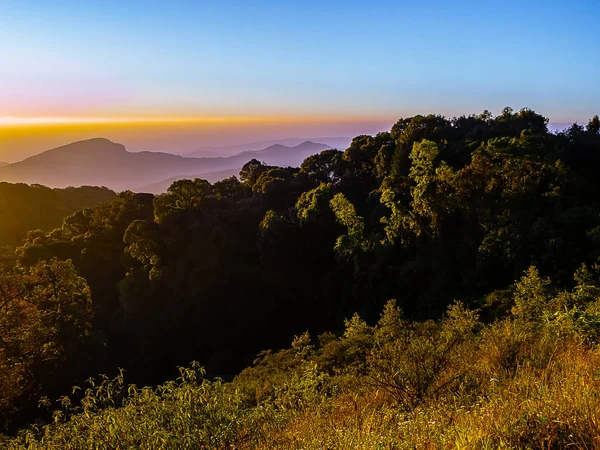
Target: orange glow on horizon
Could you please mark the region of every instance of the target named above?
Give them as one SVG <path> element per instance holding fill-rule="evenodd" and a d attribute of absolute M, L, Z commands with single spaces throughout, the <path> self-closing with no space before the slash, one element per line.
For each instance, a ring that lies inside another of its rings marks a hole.
<path fill-rule="evenodd" d="M 0 117 L 0 127 L 38 126 L 83 125 L 105 124 L 124 125 L 163 124 L 200 125 L 223 124 L 267 124 L 307 122 L 366 122 L 386 120 L 390 120 L 390 117 L 365 117 L 343 116 L 258 116 L 207 116 L 185 117 L 11 117 Z"/>
<path fill-rule="evenodd" d="M 11 116 L 0 116 L 0 161 L 16 162 L 40 152 L 85 139 L 101 137 L 123 144 L 131 151 L 163 151 L 176 153 L 192 151 L 199 148 L 248 143 L 272 139 L 334 137 L 353 137 L 360 134 L 372 134 L 386 130 L 394 123 L 393 119 L 360 118 L 356 117 L 267 115 L 243 116 L 210 116 L 116 117 L 89 117 Z"/>

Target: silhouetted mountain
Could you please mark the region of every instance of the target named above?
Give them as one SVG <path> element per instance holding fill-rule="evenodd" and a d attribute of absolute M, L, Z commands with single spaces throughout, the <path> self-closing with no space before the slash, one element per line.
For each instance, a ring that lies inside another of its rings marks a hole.
<path fill-rule="evenodd" d="M 552 132 L 559 132 L 563 131 L 568 128 L 574 123 L 571 122 L 549 122 L 548 125 L 548 129 Z M 581 124 L 579 125 L 583 125 L 585 124 Z"/>
<path fill-rule="evenodd" d="M 329 145 L 307 141 L 294 147 L 290 147 L 278 144 L 273 145 L 262 150 L 243 152 L 227 159 L 236 159 L 242 162 L 241 166 L 251 159 L 257 159 L 269 165 L 298 167 L 309 156 L 331 148 Z"/>
<path fill-rule="evenodd" d="M 202 158 L 227 157 L 233 153 L 226 151 L 221 152 L 217 149 L 218 150 L 211 150 L 205 149 L 207 150 L 196 150 L 191 153 L 185 152 L 181 153 L 180 151 L 181 156 L 187 157 Z M 240 152 L 235 152 L 232 154 L 239 153 Z"/>
<path fill-rule="evenodd" d="M 132 153 L 127 151 L 123 145 L 114 143 L 106 139 L 96 138 L 71 144 L 50 150 L 18 162 L 0 168 L 0 181 L 39 184 L 51 187 L 59 187 L 90 185 L 105 186 L 115 190 L 132 190 L 173 177 L 202 177 L 202 174 L 225 171 L 237 173 L 244 164 L 255 157 L 269 165 L 298 166 L 306 157 L 331 147 L 324 144 L 305 142 L 295 147 L 276 145 L 254 152 L 244 152 L 234 156 L 211 158 L 189 158 L 167 153 L 149 152 Z"/>
<path fill-rule="evenodd" d="M 229 169 L 222 171 L 205 173 L 194 176 L 184 175 L 172 177 L 155 183 L 153 183 L 134 189 L 135 192 L 158 194 L 166 192 L 170 185 L 174 182 L 182 179 L 186 179 L 200 178 L 209 181 L 211 184 L 234 176 L 238 177 L 241 167 L 239 168 Z"/>
<path fill-rule="evenodd" d="M 154 153 L 148 152 L 128 153 L 123 145 L 114 143 L 106 139 L 92 139 L 74 143 L 44 152 L 19 162 L 0 168 L 0 181 L 34 183 L 55 187 L 88 185 L 106 186 L 117 190 L 125 190 L 170 176 L 210 170 L 219 165 L 219 161 L 208 162 L 201 159 L 186 158 L 166 153 Z"/>
<path fill-rule="evenodd" d="M 220 171 L 201 173 L 192 176 L 188 175 L 179 175 L 154 183 L 150 183 L 141 187 L 134 189 L 135 192 L 164 193 L 174 181 L 187 178 L 197 178 L 204 179 L 212 183 L 234 176 L 238 175 L 243 165 L 252 159 L 256 159 L 269 165 L 280 166 L 284 167 L 289 166 L 295 167 L 299 166 L 307 157 L 327 149 L 332 148 L 326 145 L 307 141 L 295 147 L 289 147 L 277 144 L 258 151 L 253 151 L 243 152 L 237 155 L 226 158 L 227 161 L 238 163 L 236 167 Z"/>
<path fill-rule="evenodd" d="M 243 144 L 213 147 L 204 147 L 188 152 L 183 153 L 184 156 L 191 157 L 213 157 L 233 155 L 249 151 L 257 151 L 273 145 L 280 145 L 290 147 L 296 146 L 304 142 L 308 141 L 327 145 L 340 150 L 344 150 L 349 147 L 352 140 L 351 138 L 341 137 L 326 138 L 290 138 L 275 140 L 268 140 Z"/>

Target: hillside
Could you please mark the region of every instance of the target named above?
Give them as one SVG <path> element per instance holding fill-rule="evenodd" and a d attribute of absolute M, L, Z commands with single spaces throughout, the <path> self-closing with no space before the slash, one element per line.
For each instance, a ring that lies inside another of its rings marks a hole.
<path fill-rule="evenodd" d="M 166 153 L 142 152 L 135 153 L 127 152 L 124 146 L 105 139 L 92 139 L 74 143 L 47 151 L 18 162 L 0 168 L 0 181 L 39 184 L 51 187 L 60 187 L 91 185 L 102 186 L 118 191 L 135 189 L 173 177 L 188 176 L 240 168 L 248 161 L 257 155 L 270 164 L 299 165 L 303 159 L 328 147 L 322 144 L 304 143 L 296 147 L 272 147 L 256 152 L 248 152 L 229 157 L 207 158 L 188 158 Z"/>
<path fill-rule="evenodd" d="M 332 148 L 336 148 L 344 151 L 350 145 L 352 138 L 338 137 L 330 138 L 326 137 L 324 138 L 291 138 L 272 140 L 261 141 L 235 145 L 221 146 L 199 148 L 189 152 L 185 152 L 185 156 L 192 157 L 207 157 L 230 156 L 249 151 L 258 151 L 274 145 L 280 145 L 288 147 L 294 147 L 308 141 L 326 145 Z"/>
<path fill-rule="evenodd" d="M 252 159 L 256 159 L 269 165 L 285 167 L 288 166 L 295 167 L 299 167 L 306 158 L 310 156 L 332 147 L 325 144 L 315 143 L 310 141 L 306 141 L 292 147 L 276 144 L 268 147 L 261 150 L 244 152 L 227 159 L 236 160 L 242 163 L 239 167 Z"/>
<path fill-rule="evenodd" d="M 52 189 L 40 185 L 12 184 L 0 182 L 0 246 L 7 245 L 15 246 L 20 244 L 30 230 L 40 230 L 48 232 L 60 226 L 64 218 L 81 209 L 95 207 L 98 203 L 112 200 L 117 196 L 114 192 L 105 188 L 91 187 L 87 186 L 78 188 Z"/>
<path fill-rule="evenodd" d="M 196 178 L 203 179 L 211 183 L 214 183 L 229 178 L 233 176 L 238 177 L 241 169 L 241 168 L 230 169 L 222 171 L 205 173 L 194 175 L 195 176 L 182 175 L 166 179 L 159 182 L 153 183 L 133 189 L 136 192 L 142 192 L 156 194 L 165 193 L 172 184 L 176 181 L 184 179 L 194 179 Z"/>
<path fill-rule="evenodd" d="M 159 194 L 166 192 L 169 186 L 175 181 L 183 179 L 190 179 L 197 178 L 206 180 L 212 183 L 223 180 L 232 176 L 238 176 L 243 165 L 253 159 L 260 161 L 268 165 L 288 167 L 299 167 L 306 158 L 312 155 L 319 153 L 324 150 L 330 149 L 328 145 L 306 141 L 294 147 L 289 147 L 277 144 L 268 147 L 261 150 L 245 152 L 226 158 L 232 165 L 239 164 L 239 166 L 222 171 L 215 172 L 199 173 L 192 176 L 188 175 L 181 175 L 163 180 L 159 182 L 150 184 L 134 189 L 137 192 L 147 192 Z"/>
<path fill-rule="evenodd" d="M 31 233 L 16 251 L 2 260 L 0 276 L 0 422 L 7 433 L 29 430 L 10 445 L 35 448 L 86 448 L 93 439 L 99 448 L 114 448 L 116 442 L 142 448 L 304 448 L 414 448 L 416 442 L 424 448 L 595 448 L 600 404 L 597 377 L 600 312 L 600 119 L 596 116 L 585 126 L 573 125 L 559 133 L 549 132 L 546 118 L 529 109 L 505 109 L 497 117 L 485 113 L 448 119 L 437 114 L 399 119 L 388 132 L 356 137 L 344 152 L 327 148 L 306 158 L 299 167 L 277 167 L 254 158 L 242 166 L 240 176 L 211 183 L 201 179 L 175 180 L 164 194 L 122 192 L 113 200 L 74 213 L 53 231 Z M 71 388 L 100 373 L 108 374 L 87 391 Z M 119 370 L 124 369 L 128 382 L 148 388 L 125 388 Z M 276 146 L 264 152 L 278 154 L 289 151 Z M 189 372 L 177 370 L 197 360 Z"/>
<path fill-rule="evenodd" d="M 92 139 L 78 142 L 44 152 L 13 164 L 0 168 L 0 180 L 10 182 L 36 183 L 52 187 L 60 187 L 90 185 L 106 186 L 117 191 L 131 189 L 151 181 L 157 181 L 169 176 L 227 167 L 220 157 L 209 161 L 201 159 L 185 158 L 171 154 L 146 152 L 134 153 L 127 152 L 124 146 L 102 139 Z"/>
<path fill-rule="evenodd" d="M 491 324 L 482 323 L 477 314 L 457 302 L 438 322 L 416 323 L 408 321 L 392 300 L 372 327 L 356 315 L 347 321 L 340 337 L 328 332 L 317 337 L 305 333 L 294 338 L 291 347 L 276 353 L 262 352 L 253 367 L 249 367 L 229 383 L 208 380 L 196 362 L 181 370 L 179 379 L 153 389 L 128 386 L 125 375 L 97 380 L 88 388 L 82 407 L 62 406 L 56 421 L 41 432 L 35 428 L 6 444 L 8 449 L 83 450 L 90 448 L 181 449 L 345 449 L 447 449 L 597 448 L 599 441 L 598 355 L 600 288 L 598 272 L 576 286 L 574 290 L 550 294 L 548 281 L 531 269 L 514 285 L 511 302 L 515 306 L 506 317 Z"/>

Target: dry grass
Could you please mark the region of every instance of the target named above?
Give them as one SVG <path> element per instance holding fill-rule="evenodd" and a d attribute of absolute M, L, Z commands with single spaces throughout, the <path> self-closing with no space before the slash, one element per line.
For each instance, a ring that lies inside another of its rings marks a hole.
<path fill-rule="evenodd" d="M 316 347 L 307 333 L 295 339 L 290 349 L 262 355 L 257 365 L 244 371 L 232 383 L 210 382 L 199 378 L 197 370 L 182 370 L 182 380 L 153 389 L 131 389 L 122 406 L 110 404 L 113 397 L 124 392 L 122 380 L 106 380 L 103 385 L 89 390 L 82 407 L 57 416 L 57 423 L 24 432 L 18 439 L 4 441 L 9 449 L 118 449 L 122 448 L 209 449 L 295 449 L 299 450 L 352 449 L 376 450 L 395 449 L 600 449 L 600 314 L 595 296 L 574 306 L 580 297 L 564 292 L 553 298 L 538 288 L 546 282 L 530 270 L 516 290 L 520 296 L 511 316 L 488 325 L 478 322 L 477 315 L 458 304 L 451 307 L 442 321 L 412 324 L 405 321 L 393 303 L 388 304 L 377 326 L 369 326 L 357 317 L 347 321 L 344 335 L 337 338 L 327 334 Z"/>

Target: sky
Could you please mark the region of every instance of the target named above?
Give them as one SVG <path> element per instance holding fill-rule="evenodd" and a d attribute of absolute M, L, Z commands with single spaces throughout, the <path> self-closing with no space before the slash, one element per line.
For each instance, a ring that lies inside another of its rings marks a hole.
<path fill-rule="evenodd" d="M 73 140 L 102 136 L 121 142 L 132 150 L 190 151 L 196 148 L 286 137 L 349 136 L 386 130 L 400 117 L 438 112 L 447 116 L 482 112 L 485 108 L 498 114 L 504 106 L 531 108 L 557 122 L 585 122 L 600 110 L 600 53 L 597 48 L 599 38 L 600 2 L 596 0 L 552 1 L 466 1 L 428 0 L 312 1 L 129 1 L 0 0 L 0 160 L 13 161 Z"/>

